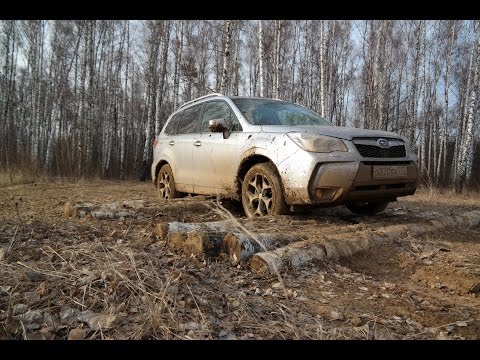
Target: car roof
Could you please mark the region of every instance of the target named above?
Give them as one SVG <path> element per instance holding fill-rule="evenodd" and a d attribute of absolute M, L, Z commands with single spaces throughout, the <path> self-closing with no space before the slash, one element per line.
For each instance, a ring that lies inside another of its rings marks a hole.
<path fill-rule="evenodd" d="M 213 94 L 208 94 L 191 100 L 181 105 L 178 109 L 178 110 L 186 108 L 198 102 L 211 99 L 220 98 L 228 98 L 232 100 L 237 99 L 247 99 L 268 100 L 279 101 L 283 101 L 285 100 L 262 97 L 244 96 L 229 96 L 219 93 L 211 93 Z"/>

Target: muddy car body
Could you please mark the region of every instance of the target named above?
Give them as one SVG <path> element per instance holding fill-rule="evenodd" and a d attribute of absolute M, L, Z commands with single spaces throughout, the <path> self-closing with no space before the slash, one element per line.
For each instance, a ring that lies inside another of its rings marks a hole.
<path fill-rule="evenodd" d="M 153 163 L 151 169 L 153 181 L 163 198 L 172 198 L 184 193 L 216 195 L 241 200 L 247 216 L 259 216 L 285 213 L 293 206 L 299 205 L 332 206 L 343 204 L 356 213 L 373 214 L 383 210 L 389 202 L 395 201 L 397 197 L 413 194 L 417 186 L 417 173 L 416 156 L 411 150 L 406 138 L 391 132 L 335 126 L 315 113 L 299 105 L 279 100 L 243 97 L 229 97 L 218 94 L 212 94 L 187 102 L 170 116 L 154 143 Z"/>

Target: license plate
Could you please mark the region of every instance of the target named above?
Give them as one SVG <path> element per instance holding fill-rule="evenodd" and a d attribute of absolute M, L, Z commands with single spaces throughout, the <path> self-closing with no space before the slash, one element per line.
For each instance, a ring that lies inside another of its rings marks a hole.
<path fill-rule="evenodd" d="M 374 166 L 373 169 L 373 178 L 378 179 L 385 179 L 403 177 L 407 177 L 407 166 Z"/>

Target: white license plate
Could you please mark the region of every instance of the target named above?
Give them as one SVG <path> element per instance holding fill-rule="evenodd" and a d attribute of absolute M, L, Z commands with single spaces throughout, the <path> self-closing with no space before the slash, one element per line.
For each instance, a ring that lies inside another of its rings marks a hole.
<path fill-rule="evenodd" d="M 381 179 L 398 178 L 407 177 L 407 166 L 374 166 L 373 169 L 373 178 L 377 179 Z"/>

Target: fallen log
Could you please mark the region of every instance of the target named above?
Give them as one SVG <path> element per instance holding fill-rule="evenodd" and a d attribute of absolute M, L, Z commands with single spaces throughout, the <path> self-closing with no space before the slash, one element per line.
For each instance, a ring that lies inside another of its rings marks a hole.
<path fill-rule="evenodd" d="M 330 236 L 326 238 L 314 239 L 309 239 L 297 242 L 268 251 L 259 252 L 253 255 L 250 261 L 250 265 L 253 270 L 259 273 L 270 271 L 272 274 L 275 268 L 281 270 L 288 266 L 297 267 L 301 267 L 309 263 L 316 261 L 322 261 L 328 258 L 338 259 L 340 257 L 350 255 L 369 247 L 374 240 L 369 233 L 371 231 L 363 231 L 356 235 L 355 241 L 344 237 L 349 234 L 339 234 Z"/>
<path fill-rule="evenodd" d="M 156 234 L 160 240 L 165 240 L 167 245 L 176 250 L 181 250 L 188 256 L 194 255 L 202 260 L 206 257 L 218 256 L 223 248 L 223 240 L 225 235 L 233 230 L 234 225 L 227 220 L 213 222 L 197 223 L 167 222 L 158 223 L 156 227 Z"/>
<path fill-rule="evenodd" d="M 480 223 L 480 210 L 475 210 L 454 217 L 442 216 L 427 221 L 423 224 L 395 225 L 373 231 L 369 230 L 360 231 L 353 234 L 339 234 L 322 238 L 309 239 L 302 241 L 296 242 L 274 250 L 259 252 L 253 255 L 250 260 L 250 266 L 255 272 L 262 273 L 269 273 L 274 274 L 275 270 L 280 271 L 288 266 L 296 267 L 300 267 L 317 260 L 320 261 L 327 259 L 337 259 L 341 257 L 349 256 L 373 246 L 393 240 L 409 236 L 418 236 L 431 231 L 437 231 L 446 227 L 473 226 Z"/>
<path fill-rule="evenodd" d="M 224 242 L 224 251 L 227 255 L 232 265 L 236 265 L 241 262 L 245 262 L 249 260 L 253 254 L 267 250 L 272 250 L 276 248 L 281 247 L 296 241 L 302 240 L 302 238 L 295 234 L 268 234 L 270 233 L 257 234 L 255 239 L 243 233 L 235 232 L 237 233 L 229 233 L 225 235 Z"/>
<path fill-rule="evenodd" d="M 94 204 L 88 203 L 81 203 L 73 204 L 69 202 L 66 202 L 64 206 L 64 216 L 65 218 L 76 217 L 83 217 L 88 213 L 90 213 L 92 209 L 97 209 Z"/>
<path fill-rule="evenodd" d="M 104 204 L 82 203 L 75 203 L 67 202 L 64 206 L 64 218 L 82 218 L 88 216 L 93 218 L 102 219 L 137 218 L 147 215 L 152 216 L 164 215 L 171 212 L 182 213 L 186 211 L 204 213 L 211 210 L 205 203 L 194 200 L 177 202 L 166 202 L 158 206 L 149 206 L 148 202 L 144 200 L 126 200 L 128 201 L 115 202 Z"/>
<path fill-rule="evenodd" d="M 187 233 L 183 249 L 184 254 L 188 256 L 194 256 L 203 261 L 206 258 L 216 257 L 220 255 L 224 247 L 224 238 L 227 233 L 226 231 L 192 231 L 194 232 Z"/>
<path fill-rule="evenodd" d="M 73 203 L 67 202 L 64 206 L 64 218 L 75 217 L 82 218 L 88 215 L 94 218 L 103 219 L 117 219 L 123 217 L 137 217 L 142 215 L 140 210 L 146 205 L 146 201 L 142 200 L 128 200 L 130 201 L 115 202 L 104 204 L 80 203 Z"/>
<path fill-rule="evenodd" d="M 157 223 L 156 228 L 156 233 L 160 240 L 167 240 L 172 234 L 177 233 L 183 232 L 202 231 L 222 231 L 229 232 L 232 225 L 230 221 L 223 220 L 221 221 L 207 222 L 201 223 L 197 223 L 171 222 L 163 222 Z"/>
<path fill-rule="evenodd" d="M 308 240 L 305 240 L 270 251 L 258 252 L 251 257 L 250 266 L 255 272 L 260 273 L 269 272 L 273 274 L 276 268 L 279 271 L 290 265 L 296 267 L 300 267 L 315 260 L 320 261 L 324 260 L 326 257 L 326 250 L 322 243 L 309 243 Z"/>

